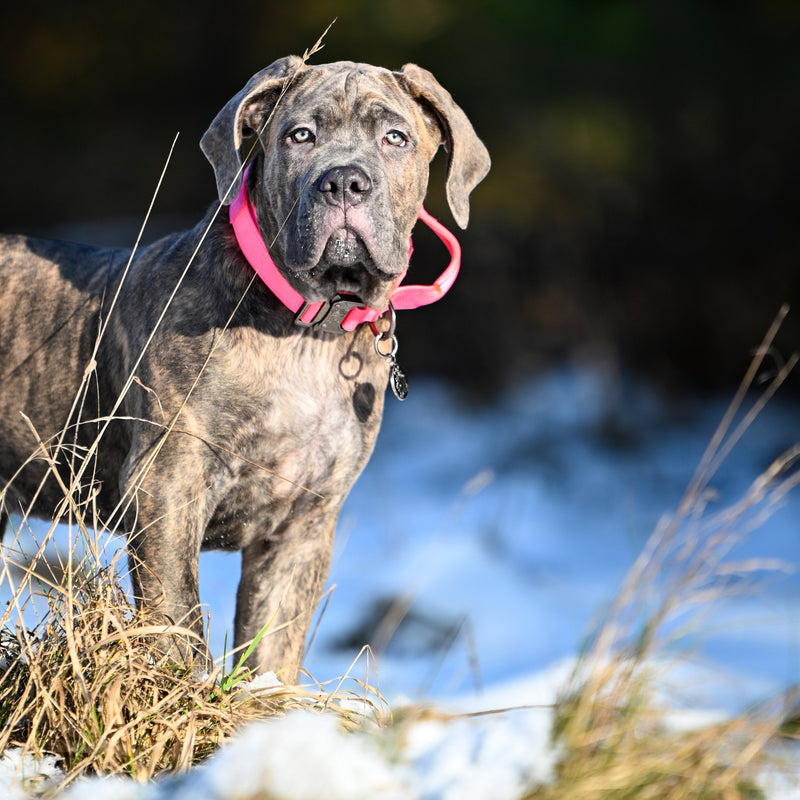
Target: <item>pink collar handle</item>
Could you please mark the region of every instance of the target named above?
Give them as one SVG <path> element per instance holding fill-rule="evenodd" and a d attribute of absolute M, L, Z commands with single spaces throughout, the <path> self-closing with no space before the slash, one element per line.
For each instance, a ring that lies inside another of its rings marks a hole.
<path fill-rule="evenodd" d="M 308 302 L 291 286 L 272 260 L 257 224 L 256 213 L 246 190 L 248 166 L 245 170 L 240 189 L 230 207 L 229 216 L 241 251 L 261 280 L 284 305 L 296 314 L 296 324 L 332 332 L 351 331 L 364 322 L 373 322 L 386 313 L 389 307 L 379 310 L 365 306 L 358 298 L 349 295 L 337 296 L 330 301 Z M 450 263 L 432 285 L 398 285 L 391 293 L 390 302 L 394 309 L 411 309 L 430 304 L 442 298 L 454 283 L 460 268 L 461 248 L 455 236 L 421 206 L 418 218 L 432 230 L 446 246 L 451 256 Z M 405 271 L 398 277 L 398 284 L 405 276 Z"/>

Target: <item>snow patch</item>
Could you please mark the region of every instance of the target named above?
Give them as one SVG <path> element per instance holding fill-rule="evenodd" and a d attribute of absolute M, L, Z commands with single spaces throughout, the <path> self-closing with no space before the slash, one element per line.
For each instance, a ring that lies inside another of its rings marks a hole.
<path fill-rule="evenodd" d="M 276 800 L 356 800 L 374 798 L 381 800 L 404 800 L 412 796 L 404 786 L 400 770 L 389 763 L 372 737 L 342 732 L 334 715 L 297 710 L 285 716 L 253 724 L 222 749 L 218 755 L 184 779 L 178 779 L 164 796 L 180 800 L 228 798 L 253 798 L 266 796 Z"/>
<path fill-rule="evenodd" d="M 48 754 L 39 760 L 29 755 L 23 757 L 21 748 L 10 748 L 0 758 L 0 792 L 6 792 L 1 796 L 13 800 L 23 800 L 32 796 L 36 796 L 59 784 L 63 780 L 64 774 L 58 764 L 61 759 Z"/>

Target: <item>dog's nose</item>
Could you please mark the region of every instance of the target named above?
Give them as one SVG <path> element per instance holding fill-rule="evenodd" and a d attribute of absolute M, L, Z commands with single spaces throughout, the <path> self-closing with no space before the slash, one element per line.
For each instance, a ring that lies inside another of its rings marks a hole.
<path fill-rule="evenodd" d="M 321 177 L 319 184 L 319 190 L 329 204 L 346 207 L 356 206 L 370 194 L 372 187 L 370 179 L 360 168 L 352 166 L 342 166 L 332 168 Z"/>

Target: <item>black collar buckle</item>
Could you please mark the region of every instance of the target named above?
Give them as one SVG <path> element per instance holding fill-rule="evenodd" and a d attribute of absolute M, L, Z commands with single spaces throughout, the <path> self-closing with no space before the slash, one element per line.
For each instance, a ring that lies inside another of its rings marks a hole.
<path fill-rule="evenodd" d="M 301 317 L 311 303 L 306 300 L 295 316 L 295 324 L 301 327 L 308 327 L 328 333 L 347 333 L 341 326 L 351 309 L 364 307 L 364 303 L 355 295 L 342 296 L 337 294 L 330 301 L 325 301 L 313 319 L 309 321 L 302 321 Z"/>

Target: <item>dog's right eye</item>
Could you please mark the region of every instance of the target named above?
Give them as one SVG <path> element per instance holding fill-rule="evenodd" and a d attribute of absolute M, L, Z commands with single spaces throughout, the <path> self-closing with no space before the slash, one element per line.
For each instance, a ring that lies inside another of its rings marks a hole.
<path fill-rule="evenodd" d="M 313 143 L 315 140 L 315 135 L 309 128 L 301 127 L 290 132 L 287 137 L 292 143 L 299 144 L 304 144 Z"/>

